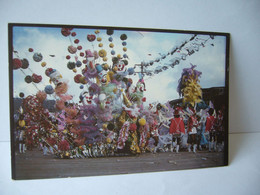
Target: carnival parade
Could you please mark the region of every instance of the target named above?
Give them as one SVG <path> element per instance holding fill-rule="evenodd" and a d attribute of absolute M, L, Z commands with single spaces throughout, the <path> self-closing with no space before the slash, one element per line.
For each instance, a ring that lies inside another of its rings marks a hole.
<path fill-rule="evenodd" d="M 138 62 L 139 58 L 134 55 L 130 38 L 143 39 L 149 34 L 145 32 L 129 30 L 122 31 L 112 28 L 90 29 L 84 34 L 81 28 L 59 27 L 59 39 L 66 41 L 61 42 L 62 52 L 59 45 L 53 45 L 45 50 L 46 44 L 42 42 L 43 53 L 36 45 L 22 50 L 14 36 L 11 67 L 13 74 L 13 83 L 14 89 L 13 100 L 16 110 L 13 111 L 14 130 L 13 134 L 17 150 L 21 155 L 32 150 L 40 150 L 43 155 L 53 155 L 53 158 L 73 159 L 139 155 L 146 153 L 172 152 L 177 153 L 188 152 L 197 153 L 201 151 L 216 152 L 223 152 L 225 147 L 226 131 L 226 103 L 216 101 L 214 95 L 205 97 L 201 81 L 204 77 L 212 77 L 201 71 L 200 64 L 191 62 L 198 53 L 208 47 L 215 48 L 219 42 L 218 38 L 212 35 L 186 34 L 167 51 L 158 52 L 151 50 L 147 51 L 145 59 Z M 174 82 L 175 90 L 166 90 L 164 99 L 159 98 L 164 94 L 158 90 L 153 91 L 153 85 L 164 85 L 163 80 L 159 75 L 169 71 L 173 71 L 178 68 Z M 158 81 L 152 81 L 153 77 L 157 77 Z M 178 94 L 171 97 L 171 93 Z M 20 29 L 14 29 L 15 33 Z M 83 34 L 83 38 L 78 34 Z"/>

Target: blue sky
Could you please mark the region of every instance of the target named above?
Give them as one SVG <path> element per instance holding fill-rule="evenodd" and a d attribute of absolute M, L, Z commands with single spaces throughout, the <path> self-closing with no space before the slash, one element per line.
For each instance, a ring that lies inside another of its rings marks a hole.
<path fill-rule="evenodd" d="M 35 94 L 39 90 L 43 90 L 46 85 L 49 85 L 49 79 L 44 73 L 46 68 L 56 68 L 69 83 L 69 94 L 74 96 L 74 101 L 77 102 L 79 95 L 82 90 L 78 87 L 81 85 L 75 83 L 73 79 L 76 74 L 67 68 L 67 62 L 66 55 L 69 55 L 67 47 L 72 44 L 74 39 L 80 39 L 79 45 L 83 46 L 83 50 L 92 49 L 99 50 L 97 41 L 90 43 L 86 38 L 88 34 L 94 34 L 95 29 L 73 29 L 72 32 L 76 32 L 78 36 L 69 38 L 61 35 L 61 28 L 37 27 L 13 27 L 13 48 L 17 51 L 20 58 L 27 58 L 30 63 L 30 68 L 22 71 L 18 70 L 13 70 L 14 97 L 18 96 L 21 91 L 26 95 Z M 153 76 L 144 76 L 147 91 L 143 94 L 147 99 L 147 103 L 158 101 L 164 103 L 169 100 L 180 98 L 176 90 L 181 73 L 183 68 L 190 67 L 190 63 L 197 65 L 196 69 L 202 72 L 200 80 L 200 85 L 204 88 L 225 86 L 225 60 L 226 38 L 223 36 L 215 36 L 213 40 L 211 39 L 207 42 L 205 47 L 200 47 L 199 51 L 181 61 L 179 65 L 162 72 Z M 115 30 L 113 36 L 114 49 L 117 54 L 124 55 L 122 43 L 120 39 L 121 34 L 127 34 L 127 51 L 126 53 L 129 57 L 129 64 L 127 68 L 133 67 L 135 64 L 139 64 L 143 61 L 148 62 L 157 58 L 162 54 L 166 54 L 175 47 L 181 45 L 184 41 L 189 40 L 193 34 L 152 32 L 146 31 L 131 31 Z M 43 79 L 41 83 L 37 84 L 38 89 L 32 84 L 27 84 L 24 80 L 25 74 L 31 76 L 32 72 L 37 74 L 42 75 Z M 180 52 L 173 55 L 170 55 L 160 62 L 147 68 L 152 71 L 159 66 L 163 66 L 169 64 L 171 60 L 176 57 L 180 57 L 180 53 L 185 53 L 185 46 Z M 100 30 L 99 38 L 102 37 L 103 48 L 108 52 L 108 64 L 111 65 L 111 58 L 108 37 L 105 30 Z M 40 52 L 43 56 L 43 61 L 47 63 L 47 67 L 41 67 L 41 62 L 34 62 L 32 58 L 33 53 L 28 52 L 28 48 L 33 48 L 35 52 Z M 198 38 L 203 39 L 209 38 L 209 35 L 199 35 Z M 135 84 L 139 76 L 131 76 Z M 102 59 L 98 59 L 97 63 L 103 63 Z M 70 54 L 72 61 L 75 57 Z M 52 58 L 50 55 L 56 55 Z M 80 73 L 80 68 L 77 72 Z M 48 98 L 52 98 L 50 95 Z"/>

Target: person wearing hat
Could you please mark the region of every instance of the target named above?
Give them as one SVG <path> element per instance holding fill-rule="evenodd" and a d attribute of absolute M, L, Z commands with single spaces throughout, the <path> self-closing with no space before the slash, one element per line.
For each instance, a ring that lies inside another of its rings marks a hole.
<path fill-rule="evenodd" d="M 188 131 L 187 129 L 188 135 L 188 151 L 191 152 L 191 145 L 193 145 L 193 152 L 196 153 L 197 145 L 197 128 L 199 124 L 196 116 L 196 112 L 194 111 L 192 111 L 192 113 L 189 118 L 188 121 Z"/>
<path fill-rule="evenodd" d="M 177 154 L 179 151 L 180 144 L 181 138 L 182 135 L 185 134 L 185 128 L 184 124 L 183 119 L 184 118 L 180 117 L 179 111 L 177 108 L 174 112 L 174 119 L 173 117 L 170 121 L 170 127 L 169 132 L 172 136 L 172 141 L 171 152 L 173 152 L 173 143 L 175 143 L 175 150 Z"/>
<path fill-rule="evenodd" d="M 210 108 L 208 112 L 209 115 L 206 120 L 205 135 L 205 136 L 209 142 L 209 152 L 211 152 L 211 149 L 213 145 L 214 147 L 214 143 L 216 138 L 215 125 L 216 119 L 214 115 L 213 116 L 214 112 L 214 109 L 212 108 Z M 215 151 L 215 146 L 214 149 Z"/>

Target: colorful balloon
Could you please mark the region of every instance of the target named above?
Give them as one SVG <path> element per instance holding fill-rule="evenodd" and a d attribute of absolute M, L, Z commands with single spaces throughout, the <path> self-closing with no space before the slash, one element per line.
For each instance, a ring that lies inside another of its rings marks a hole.
<path fill-rule="evenodd" d="M 109 66 L 108 64 L 103 64 L 103 68 L 104 70 L 108 70 Z"/>
<path fill-rule="evenodd" d="M 47 85 L 44 90 L 46 93 L 47 94 L 53 94 L 54 92 L 54 90 L 52 86 L 51 85 Z"/>
<path fill-rule="evenodd" d="M 29 67 L 29 61 L 25 58 L 20 61 L 22 61 L 22 65 L 21 68 L 26 69 Z"/>
<path fill-rule="evenodd" d="M 146 124 L 146 120 L 144 118 L 140 118 L 142 119 L 138 119 L 140 120 L 138 121 L 140 126 L 144 126 Z"/>
<path fill-rule="evenodd" d="M 124 64 L 127 65 L 128 65 L 128 61 L 127 60 L 123 60 Z"/>
<path fill-rule="evenodd" d="M 67 47 L 69 48 L 68 49 L 69 53 L 74 54 L 77 52 L 77 48 L 71 45 Z"/>
<path fill-rule="evenodd" d="M 13 61 L 13 69 L 18 69 L 22 67 L 22 61 L 19 59 L 18 58 L 14 58 Z"/>
<path fill-rule="evenodd" d="M 34 73 L 32 75 L 32 80 L 34 83 L 38 83 L 41 82 L 42 78 L 42 76 L 40 75 L 38 75 Z"/>
<path fill-rule="evenodd" d="M 68 61 L 67 66 L 70 70 L 73 70 L 74 69 L 76 65 L 75 62 L 69 62 Z"/>
<path fill-rule="evenodd" d="M 44 67 L 48 64 L 46 62 L 42 62 L 41 65 L 43 67 Z"/>
<path fill-rule="evenodd" d="M 113 35 L 114 31 L 115 30 L 109 29 L 107 29 L 107 35 Z"/>
<path fill-rule="evenodd" d="M 34 53 L 33 58 L 34 61 L 36 62 L 40 62 L 43 58 L 42 54 L 40 53 Z"/>
<path fill-rule="evenodd" d="M 20 94 L 19 92 L 19 97 L 23 98 L 24 97 L 24 93 L 22 91 Z"/>
<path fill-rule="evenodd" d="M 76 65 L 77 67 L 81 67 L 82 63 L 82 62 L 78 60 L 76 63 Z"/>
<path fill-rule="evenodd" d="M 113 48 L 114 46 L 113 42 L 112 44 L 111 42 L 109 45 L 110 48 Z"/>
<path fill-rule="evenodd" d="M 34 51 L 33 48 L 29 48 L 28 50 L 29 52 L 33 52 Z"/>
<path fill-rule="evenodd" d="M 28 75 L 27 75 L 24 80 L 25 80 L 26 83 L 31 83 L 32 81 L 32 77 Z"/>
<path fill-rule="evenodd" d="M 80 46 L 77 46 L 77 49 L 80 50 L 82 49 L 82 46 L 78 45 Z"/>
<path fill-rule="evenodd" d="M 89 42 L 93 42 L 96 38 L 97 37 L 93 34 L 89 34 L 88 36 L 87 34 L 87 39 Z"/>
<path fill-rule="evenodd" d="M 126 34 L 122 34 L 120 37 L 121 40 L 126 40 L 127 39 L 127 35 Z"/>
<path fill-rule="evenodd" d="M 115 55 L 115 51 L 113 49 L 111 52 L 111 55 Z"/>
<path fill-rule="evenodd" d="M 72 33 L 69 31 L 72 31 L 68 28 L 62 28 L 61 30 L 61 34 L 66 37 L 70 35 Z"/>
<path fill-rule="evenodd" d="M 75 77 L 74 75 L 74 79 L 75 83 L 80 83 L 80 78 L 83 76 L 81 74 L 77 74 Z"/>
<path fill-rule="evenodd" d="M 103 49 L 98 52 L 98 53 L 100 57 L 106 57 L 107 53 L 104 49 Z"/>
<path fill-rule="evenodd" d="M 103 68 L 100 64 L 96 64 L 96 68 L 98 72 L 100 72 L 104 69 Z"/>

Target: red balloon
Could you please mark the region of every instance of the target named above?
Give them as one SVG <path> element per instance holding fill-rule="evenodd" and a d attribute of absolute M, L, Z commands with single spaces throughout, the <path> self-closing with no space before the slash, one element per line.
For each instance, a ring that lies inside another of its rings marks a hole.
<path fill-rule="evenodd" d="M 61 34 L 66 37 L 70 35 L 71 33 L 69 28 L 62 28 L 61 30 Z"/>
<path fill-rule="evenodd" d="M 87 35 L 87 39 L 89 42 L 93 42 L 96 38 L 97 37 L 93 34 L 89 34 L 91 35 Z"/>
<path fill-rule="evenodd" d="M 77 74 L 74 78 L 74 80 L 76 83 L 80 83 L 80 78 L 83 76 L 81 74 Z"/>
<path fill-rule="evenodd" d="M 80 52 L 80 56 L 83 57 L 84 56 L 84 52 Z"/>
<path fill-rule="evenodd" d="M 71 58 L 68 54 L 66 57 L 67 61 L 68 60 Z"/>
<path fill-rule="evenodd" d="M 73 37 L 77 36 L 76 35 L 76 32 L 72 32 L 71 35 Z"/>
<path fill-rule="evenodd" d="M 29 52 L 33 52 L 34 51 L 33 48 L 29 48 L 28 50 Z"/>
<path fill-rule="evenodd" d="M 82 46 L 78 46 L 77 49 L 80 50 L 82 49 Z"/>
<path fill-rule="evenodd" d="M 74 54 L 77 52 L 77 48 L 71 45 L 67 47 L 69 48 L 68 49 L 69 53 Z"/>
<path fill-rule="evenodd" d="M 82 60 L 83 64 L 87 64 L 87 60 L 83 60 L 83 62 Z"/>
<path fill-rule="evenodd" d="M 33 73 L 32 77 L 32 81 L 35 83 L 37 83 L 41 82 L 42 78 L 42 76 L 40 75 L 36 75 L 38 74 Z"/>
<path fill-rule="evenodd" d="M 22 61 L 20 59 L 16 58 L 14 59 L 13 60 L 13 69 L 18 69 L 22 67 Z"/>
<path fill-rule="evenodd" d="M 74 42 L 76 44 L 80 43 L 79 42 L 79 39 L 75 39 Z"/>

